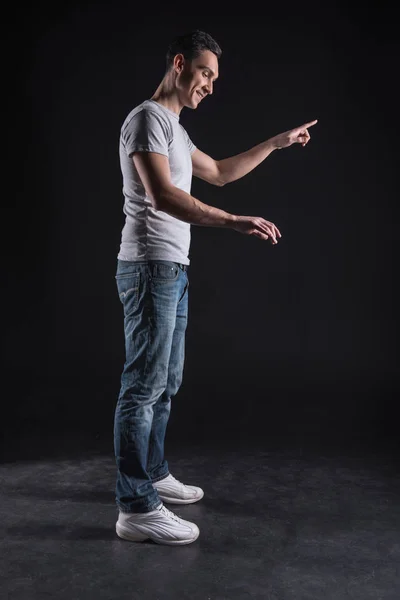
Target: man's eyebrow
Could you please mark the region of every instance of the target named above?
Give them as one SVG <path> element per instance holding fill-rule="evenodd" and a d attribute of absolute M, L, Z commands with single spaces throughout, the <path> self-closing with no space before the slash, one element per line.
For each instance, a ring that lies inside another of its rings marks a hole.
<path fill-rule="evenodd" d="M 206 65 L 199 65 L 199 68 L 202 69 L 206 69 L 210 71 L 213 76 L 215 76 L 215 71 L 213 71 L 213 69 Z M 219 76 L 215 77 L 215 79 L 219 78 L 217 77 Z"/>

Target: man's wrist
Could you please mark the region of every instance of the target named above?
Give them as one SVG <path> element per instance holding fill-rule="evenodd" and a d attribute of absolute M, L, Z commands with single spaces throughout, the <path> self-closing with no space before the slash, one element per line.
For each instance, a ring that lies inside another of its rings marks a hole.
<path fill-rule="evenodd" d="M 277 136 L 275 136 L 266 141 L 268 142 L 271 151 L 283 148 L 279 145 L 279 142 Z"/>
<path fill-rule="evenodd" d="M 225 226 L 227 228 L 233 228 L 234 225 L 237 221 L 239 216 L 228 213 L 226 213 Z"/>

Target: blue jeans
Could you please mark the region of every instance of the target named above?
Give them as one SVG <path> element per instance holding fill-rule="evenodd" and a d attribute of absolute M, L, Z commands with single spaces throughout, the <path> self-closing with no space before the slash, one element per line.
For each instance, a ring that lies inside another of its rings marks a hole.
<path fill-rule="evenodd" d="M 171 401 L 181 385 L 183 375 L 185 336 L 188 312 L 188 275 L 182 264 L 163 260 L 135 262 L 117 260 L 117 271 L 115 276 L 120 300 L 123 306 L 125 341 L 125 362 L 121 378 L 121 386 L 115 412 L 114 431 L 114 448 L 117 467 L 116 504 L 122 512 L 148 512 L 158 507 L 161 501 L 152 483 L 169 476 L 168 464 L 164 457 L 164 442 L 171 406 Z"/>

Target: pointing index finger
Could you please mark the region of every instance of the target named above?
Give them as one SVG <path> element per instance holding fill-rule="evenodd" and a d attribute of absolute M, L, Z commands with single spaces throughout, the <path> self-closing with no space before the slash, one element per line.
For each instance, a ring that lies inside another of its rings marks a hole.
<path fill-rule="evenodd" d="M 316 120 L 314 120 L 305 124 L 302 127 L 301 125 L 301 129 L 307 128 L 312 126 L 316 124 L 318 122 L 317 118 Z"/>

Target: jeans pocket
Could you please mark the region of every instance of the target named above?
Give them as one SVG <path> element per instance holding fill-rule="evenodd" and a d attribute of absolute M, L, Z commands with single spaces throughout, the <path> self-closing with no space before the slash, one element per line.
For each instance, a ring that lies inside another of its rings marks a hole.
<path fill-rule="evenodd" d="M 135 272 L 133 273 L 127 273 L 117 274 L 115 277 L 120 301 L 123 304 L 125 316 L 135 311 L 137 308 L 139 297 L 140 272 Z"/>
<path fill-rule="evenodd" d="M 151 268 L 151 276 L 152 280 L 157 282 L 164 283 L 172 282 L 178 280 L 180 268 L 173 262 L 161 262 L 153 261 Z"/>

